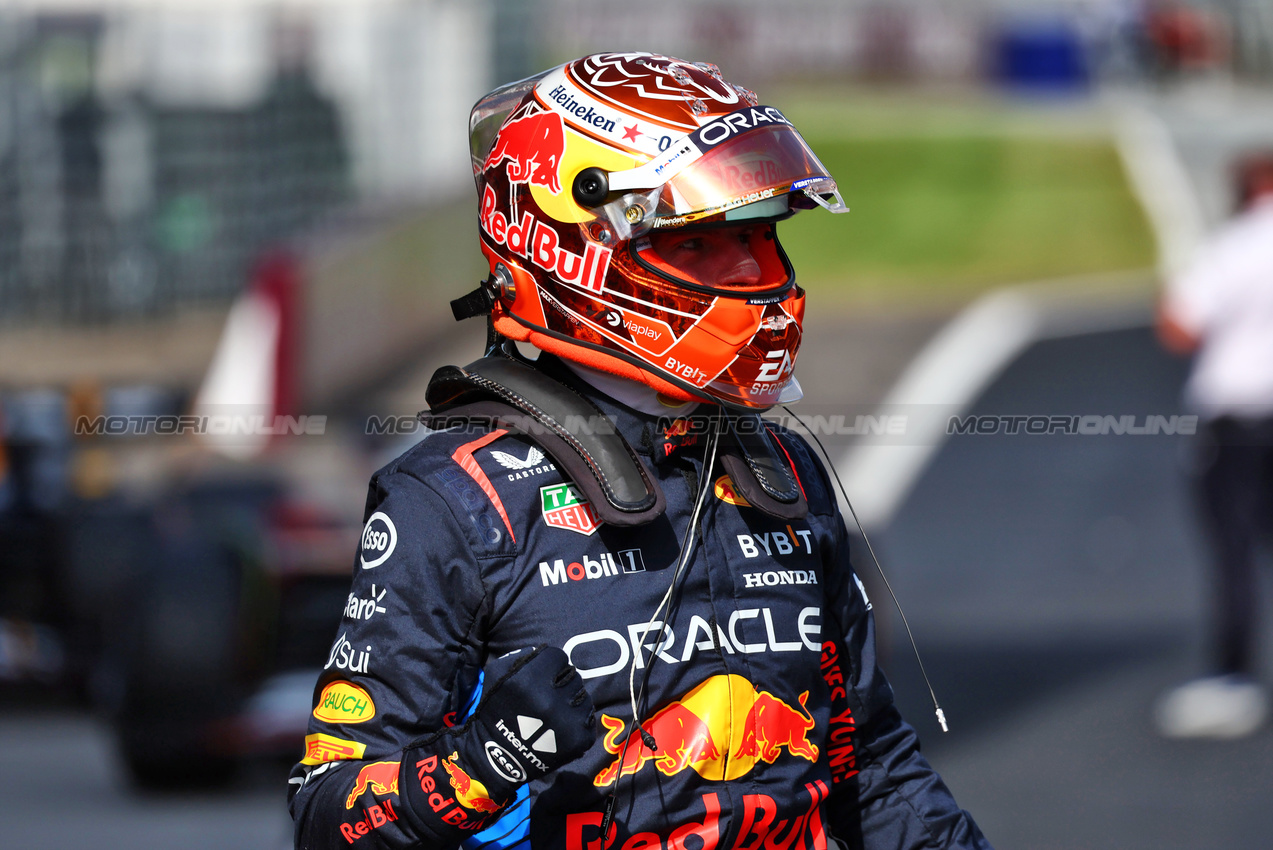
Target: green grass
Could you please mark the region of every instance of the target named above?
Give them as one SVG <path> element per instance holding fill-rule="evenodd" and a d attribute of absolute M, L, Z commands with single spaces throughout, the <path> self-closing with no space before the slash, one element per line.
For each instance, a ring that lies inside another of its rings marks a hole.
<path fill-rule="evenodd" d="M 1105 115 L 1083 106 L 1027 107 L 986 98 L 881 94 L 868 91 L 806 87 L 771 96 L 802 132 L 836 178 L 851 212 L 835 217 L 819 210 L 802 213 L 779 229 L 812 306 L 835 303 L 951 306 L 993 286 L 1042 279 L 1152 268 L 1156 254 L 1152 233 L 1123 173 Z M 477 243 L 476 200 L 465 195 L 394 230 L 373 246 L 378 273 L 402 289 L 443 302 L 468 290 L 485 271 Z"/>
<path fill-rule="evenodd" d="M 837 180 L 851 213 L 839 216 L 806 212 L 782 227 L 782 240 L 811 295 L 873 300 L 961 300 L 990 286 L 1021 281 L 1148 268 L 1154 261 L 1154 240 L 1143 213 L 1131 193 L 1112 142 L 1098 131 L 1068 132 L 1062 116 L 1045 116 L 1045 122 L 993 109 L 917 108 L 888 110 L 874 104 L 855 110 L 853 106 L 819 110 L 806 137 Z M 803 130 L 799 107 L 787 111 Z"/>

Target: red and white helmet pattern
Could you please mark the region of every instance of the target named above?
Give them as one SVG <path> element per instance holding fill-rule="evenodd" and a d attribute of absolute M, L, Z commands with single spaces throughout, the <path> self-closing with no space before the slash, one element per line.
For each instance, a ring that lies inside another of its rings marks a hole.
<path fill-rule="evenodd" d="M 674 398 L 704 400 L 760 410 L 799 394 L 792 375 L 801 338 L 804 296 L 776 237 L 774 222 L 800 209 L 822 206 L 834 212 L 846 211 L 832 178 L 780 110 L 760 105 L 752 92 L 725 81 L 716 67 L 643 52 L 591 55 L 494 91 L 475 106 L 470 121 L 470 145 L 479 197 L 481 244 L 498 286 L 492 315 L 497 332 L 575 362 L 643 382 Z M 650 246 L 653 229 L 706 227 L 751 220 L 749 248 L 762 270 L 759 285 L 740 287 L 688 279 L 662 261 Z"/>

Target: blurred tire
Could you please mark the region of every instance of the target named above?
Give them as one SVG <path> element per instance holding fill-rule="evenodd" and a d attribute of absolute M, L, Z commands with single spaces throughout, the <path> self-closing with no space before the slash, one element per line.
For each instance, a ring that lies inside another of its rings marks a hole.
<path fill-rule="evenodd" d="M 141 569 L 127 601 L 128 621 L 119 624 L 115 664 L 118 678 L 113 717 L 120 752 L 136 786 L 150 790 L 175 790 L 223 785 L 233 776 L 238 760 L 231 743 L 215 733 L 218 724 L 233 716 L 244 701 L 236 670 L 241 579 L 238 564 L 232 553 L 205 534 L 187 516 L 162 528 L 154 542 L 152 560 Z"/>

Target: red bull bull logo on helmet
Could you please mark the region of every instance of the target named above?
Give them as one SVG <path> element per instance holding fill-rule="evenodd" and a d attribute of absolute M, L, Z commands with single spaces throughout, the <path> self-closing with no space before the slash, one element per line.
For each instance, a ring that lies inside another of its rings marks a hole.
<path fill-rule="evenodd" d="M 523 183 L 539 185 L 556 194 L 562 192 L 557 171 L 566 147 L 563 117 L 554 110 L 528 114 L 509 121 L 500 129 L 494 144 L 483 165 L 483 170 L 490 170 L 504 161 L 508 162 L 506 173 L 510 183 Z"/>
<path fill-rule="evenodd" d="M 624 721 L 604 715 L 601 720 L 607 731 L 603 743 L 606 750 L 618 757 L 595 777 L 594 786 L 607 787 L 621 776 L 636 774 L 651 760 L 659 771 L 669 777 L 689 768 L 708 780 L 734 780 L 749 773 L 758 761 L 773 763 L 783 751 L 816 763 L 819 748 L 807 739 L 814 722 L 806 707 L 808 692 L 800 694 L 797 709 L 767 691 L 759 691 L 746 679 L 733 673 L 712 676 L 644 721 L 641 726 L 653 737 L 658 749 L 651 750 L 638 735 L 625 748 Z"/>

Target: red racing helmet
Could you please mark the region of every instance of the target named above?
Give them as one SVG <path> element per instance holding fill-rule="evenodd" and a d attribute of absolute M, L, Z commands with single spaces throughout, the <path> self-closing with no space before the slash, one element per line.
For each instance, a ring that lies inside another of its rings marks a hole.
<path fill-rule="evenodd" d="M 821 206 L 833 212 L 847 211 L 831 176 L 781 111 L 758 103 L 754 93 L 725 81 L 716 66 L 645 53 L 610 53 L 585 57 L 491 92 L 473 108 L 470 120 L 470 149 L 479 198 L 481 246 L 490 264 L 491 319 L 495 332 L 592 368 L 640 381 L 675 399 L 708 401 L 759 410 L 799 397 L 793 371 L 801 337 L 804 295 L 776 235 L 776 223 L 798 210 Z M 732 227 L 742 238 L 761 273 L 744 282 L 696 279 L 655 251 L 661 231 Z"/>

